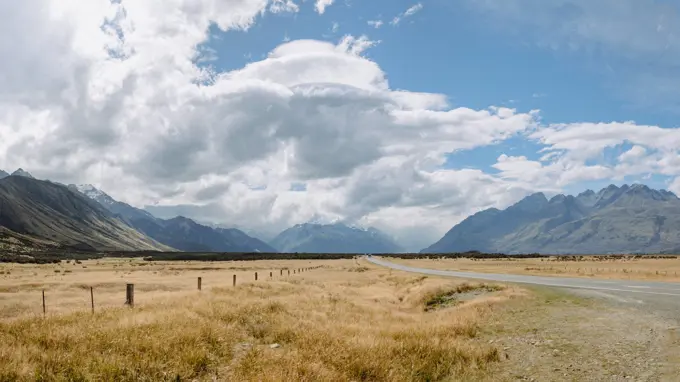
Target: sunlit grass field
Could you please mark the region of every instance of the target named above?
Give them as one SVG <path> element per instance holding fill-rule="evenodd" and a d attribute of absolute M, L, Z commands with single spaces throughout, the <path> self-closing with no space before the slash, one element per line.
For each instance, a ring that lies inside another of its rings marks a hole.
<path fill-rule="evenodd" d="M 484 370 L 503 359 L 502 351 L 477 336 L 486 323 L 510 299 L 523 298 L 523 290 L 392 272 L 357 260 L 313 261 L 203 262 L 149 263 L 139 260 L 117 260 L 107 259 L 57 265 L 0 265 L 0 380 L 82 380 L 105 381 L 211 380 L 244 381 L 387 381 L 492 379 Z M 125 307 L 125 283 L 135 283 L 135 307 Z M 95 313 L 91 313 L 90 286 L 94 291 Z M 46 316 L 42 310 L 42 289 L 46 295 Z M 197 277 L 202 277 L 202 291 L 197 290 Z M 233 274 L 237 275 L 237 287 L 232 286 Z"/>

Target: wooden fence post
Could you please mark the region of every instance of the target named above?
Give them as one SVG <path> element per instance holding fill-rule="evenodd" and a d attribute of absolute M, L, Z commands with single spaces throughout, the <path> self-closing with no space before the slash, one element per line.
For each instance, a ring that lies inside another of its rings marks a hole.
<path fill-rule="evenodd" d="M 94 314 L 94 304 L 93 291 L 93 287 L 90 287 L 91 306 L 92 313 Z"/>
<path fill-rule="evenodd" d="M 283 269 L 280 269 L 280 276 L 284 275 L 283 274 Z"/>
<path fill-rule="evenodd" d="M 273 278 L 273 274 L 270 270 L 270 278 Z"/>
<path fill-rule="evenodd" d="M 236 286 L 236 276 L 234 273 L 233 278 L 233 286 Z"/>
<path fill-rule="evenodd" d="M 130 306 L 131 307 L 135 306 L 134 305 L 134 284 L 127 284 L 126 287 L 126 300 L 125 304 Z"/>
<path fill-rule="evenodd" d="M 46 308 L 45 297 L 45 292 L 43 288 L 42 293 L 42 303 L 43 313 L 45 316 L 46 312 Z"/>
<path fill-rule="evenodd" d="M 288 269 L 287 272 L 288 272 L 288 276 L 290 276 L 290 269 Z"/>
<path fill-rule="evenodd" d="M 255 272 L 255 281 L 259 280 L 258 279 L 258 274 L 259 273 Z"/>
<path fill-rule="evenodd" d="M 197 287 L 199 291 L 202 289 L 202 277 L 198 277 L 197 282 Z"/>

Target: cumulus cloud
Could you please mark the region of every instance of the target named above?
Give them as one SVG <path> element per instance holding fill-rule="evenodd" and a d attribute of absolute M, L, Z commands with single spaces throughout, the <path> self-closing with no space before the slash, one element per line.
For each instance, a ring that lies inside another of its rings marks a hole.
<path fill-rule="evenodd" d="M 673 128 L 662 128 L 657 126 L 639 125 L 632 122 L 612 122 L 610 123 L 578 123 L 541 126 L 527 134 L 527 138 L 543 145 L 542 156 L 539 160 L 531 160 L 524 156 L 501 155 L 493 167 L 499 171 L 498 176 L 506 179 L 546 188 L 559 188 L 582 181 L 597 180 L 621 180 L 628 176 L 647 176 L 651 173 L 674 177 L 680 175 L 680 130 Z M 620 150 L 628 145 L 632 146 L 611 161 L 603 157 L 608 150 Z"/>
<path fill-rule="evenodd" d="M 628 162 L 633 161 L 642 157 L 647 153 L 646 149 L 642 146 L 636 145 L 629 150 L 620 155 L 618 159 L 622 162 Z"/>
<path fill-rule="evenodd" d="M 334 0 L 316 0 L 315 7 L 316 12 L 320 14 L 324 13 L 326 8 L 330 6 L 334 3 Z"/>

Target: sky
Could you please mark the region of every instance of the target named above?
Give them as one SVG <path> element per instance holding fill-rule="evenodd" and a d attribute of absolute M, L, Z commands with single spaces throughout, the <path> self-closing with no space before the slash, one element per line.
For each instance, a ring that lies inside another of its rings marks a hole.
<path fill-rule="evenodd" d="M 166 217 L 179 213 L 197 220 L 242 228 L 269 237 L 297 223 L 340 221 L 383 229 L 413 251 L 428 246 L 468 215 L 490 207 L 503 208 L 534 192 L 573 194 L 614 184 L 638 182 L 680 193 L 680 74 L 680 2 L 667 0 L 420 0 L 88 0 L 28 0 L 0 3 L 0 170 L 26 169 L 38 178 L 67 183 L 91 183 L 119 200 Z"/>

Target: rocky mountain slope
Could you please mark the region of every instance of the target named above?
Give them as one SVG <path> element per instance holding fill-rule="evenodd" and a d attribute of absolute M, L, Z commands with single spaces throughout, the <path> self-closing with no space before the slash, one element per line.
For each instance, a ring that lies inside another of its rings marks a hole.
<path fill-rule="evenodd" d="M 614 253 L 654 253 L 670 251 L 680 247 L 680 200 L 674 193 L 664 190 L 654 190 L 644 185 L 636 184 L 631 186 L 625 185 L 619 187 L 612 185 L 597 192 L 588 190 L 576 196 L 558 195 L 548 200 L 542 192 L 531 195 L 504 210 L 488 209 L 470 216 L 454 227 L 439 241 L 420 252 L 425 253 L 438 253 L 474 250 L 487 252 L 522 253 L 535 252 L 561 254 Z"/>
<path fill-rule="evenodd" d="M 60 185 L 46 181 L 37 180 L 20 172 L 20 175 L 6 177 L 0 180 L 0 227 L 4 227 L 3 236 L 18 238 L 31 238 L 41 246 L 50 243 L 55 245 L 87 250 L 171 250 L 166 246 L 162 245 L 127 225 L 97 203 Z"/>
<path fill-rule="evenodd" d="M 19 176 L 30 178 L 33 179 L 35 178 L 29 173 L 21 168 L 19 168 L 10 175 Z"/>
<path fill-rule="evenodd" d="M 375 228 L 364 229 L 356 227 L 350 227 L 341 223 L 329 224 L 313 224 L 308 223 L 296 225 L 282 232 L 268 244 L 282 252 L 325 253 L 392 253 L 403 252 L 402 248 L 388 236 Z"/>
<path fill-rule="evenodd" d="M 132 221 L 134 227 L 161 242 L 183 251 L 230 252 L 277 252 L 274 248 L 259 240 L 251 237 L 236 229 L 213 228 L 199 224 L 185 217 L 178 217 L 167 220 L 157 219 L 152 221 L 148 219 L 136 219 Z"/>
<path fill-rule="evenodd" d="M 91 199 L 97 202 L 109 211 L 118 216 L 129 224 L 134 220 L 145 219 L 155 220 L 156 218 L 151 214 L 141 209 L 136 208 L 125 203 L 116 200 L 104 192 L 89 184 L 84 185 L 69 185 L 68 187 L 73 190 L 81 193 Z"/>
<path fill-rule="evenodd" d="M 185 217 L 177 217 L 170 219 L 158 219 L 148 212 L 118 201 L 91 185 L 70 185 L 69 187 L 96 201 L 109 211 L 118 216 L 129 225 L 159 242 L 182 251 L 198 252 L 202 251 L 213 252 L 276 252 L 276 250 L 262 241 L 249 236 L 237 229 L 231 229 L 205 226 Z"/>

